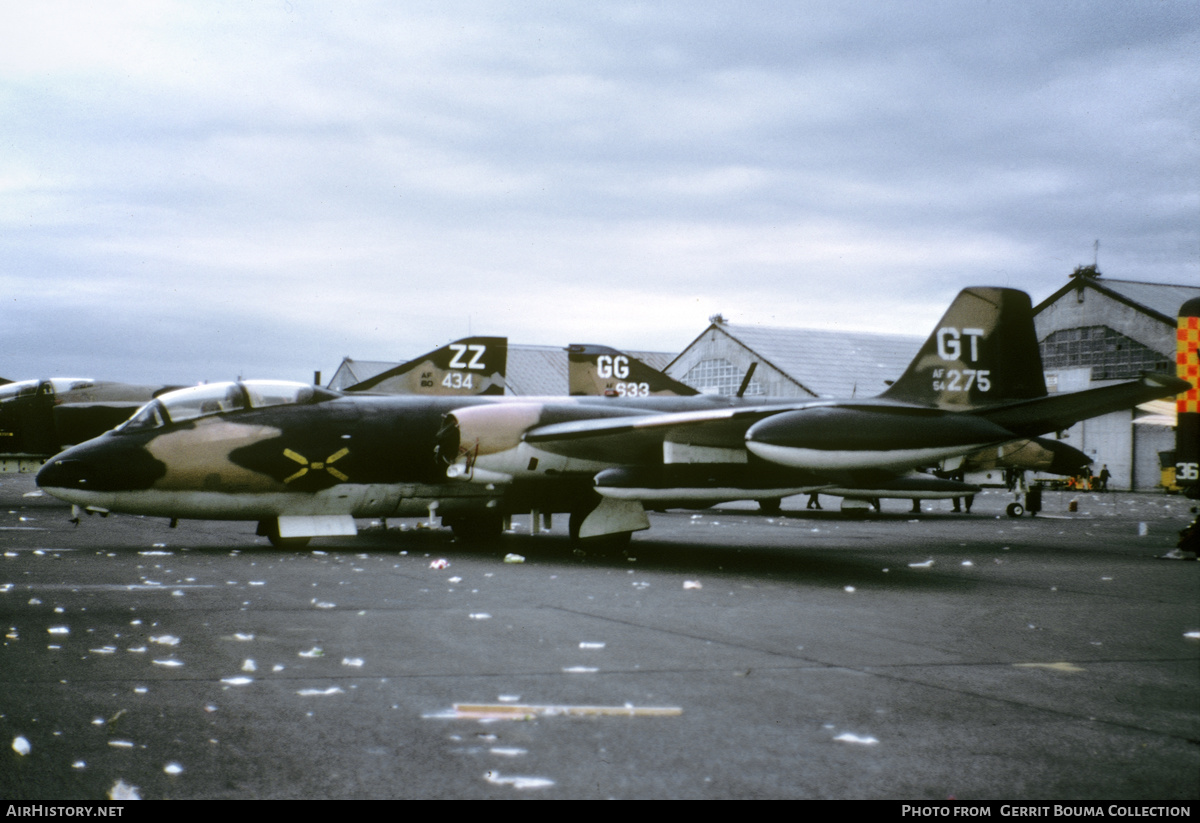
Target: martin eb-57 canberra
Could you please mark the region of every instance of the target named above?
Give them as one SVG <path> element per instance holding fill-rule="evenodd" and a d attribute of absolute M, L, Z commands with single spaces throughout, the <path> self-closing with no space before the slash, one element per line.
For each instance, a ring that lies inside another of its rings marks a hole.
<path fill-rule="evenodd" d="M 1080 420 L 1180 392 L 1186 382 L 1153 374 L 1136 381 L 1070 394 L 1047 396 L 1028 294 L 1008 289 L 974 287 L 960 293 L 907 370 L 893 386 L 876 398 L 844 401 L 721 397 L 490 397 L 352 396 L 305 385 L 256 381 L 200 386 L 164 395 L 146 405 L 122 427 L 60 454 L 38 474 L 38 484 L 54 495 L 88 509 L 182 518 L 256 520 L 273 541 L 355 533 L 354 517 L 418 516 L 434 509 L 459 535 L 498 535 L 504 516 L 519 512 L 569 512 L 573 538 L 622 538 L 649 525 L 643 506 L 703 506 L 736 499 L 760 499 L 813 491 L 852 496 L 950 497 L 979 490 L 966 484 L 913 472 L 943 459 L 1065 428 Z"/>

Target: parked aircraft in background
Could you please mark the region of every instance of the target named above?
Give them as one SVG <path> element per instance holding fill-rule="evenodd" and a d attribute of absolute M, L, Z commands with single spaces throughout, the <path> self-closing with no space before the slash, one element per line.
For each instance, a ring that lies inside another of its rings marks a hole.
<path fill-rule="evenodd" d="M 699 392 L 625 353 L 605 346 L 574 344 L 569 347 L 569 379 L 572 395 L 639 396 L 692 396 Z M 1010 468 L 1072 476 L 1085 472 L 1091 461 L 1083 452 L 1055 439 L 1037 437 L 1007 442 L 966 455 L 957 455 L 945 461 L 935 474 L 941 479 L 961 478 L 965 473 Z M 903 499 L 944 499 L 963 496 L 978 491 L 964 485 L 951 488 L 941 483 L 927 484 L 920 475 L 913 475 L 887 496 Z M 764 511 L 774 512 L 779 510 L 780 501 L 776 499 L 758 500 Z M 857 494 L 846 494 L 842 499 L 858 501 L 878 499 Z M 743 380 L 741 396 L 757 364 L 752 364 Z"/>
<path fill-rule="evenodd" d="M 573 396 L 604 396 L 608 397 L 693 396 L 701 393 L 692 387 L 678 381 L 661 371 L 651 367 L 634 357 L 606 346 L 590 344 L 571 344 L 568 348 L 568 378 L 569 394 Z"/>
<path fill-rule="evenodd" d="M 0 471 L 7 473 L 35 471 L 48 459 L 68 446 L 89 440 L 123 422 L 148 401 L 159 394 L 173 390 L 177 386 L 147 386 L 79 378 L 52 378 L 44 380 L 4 381 L 0 388 Z"/>
<path fill-rule="evenodd" d="M 507 360 L 507 337 L 468 337 L 449 344 L 345 389 L 353 393 L 447 395 L 454 396 L 503 395 L 505 391 L 505 375 Z"/>
<path fill-rule="evenodd" d="M 0 378 L 0 473 L 37 471 L 48 459 L 69 446 L 89 440 L 125 422 L 148 401 L 181 386 L 148 386 L 80 378 L 55 378 L 14 382 Z M 352 392 L 443 395 L 503 394 L 507 339 L 494 337 L 470 337 L 450 344 L 349 388 Z"/>
<path fill-rule="evenodd" d="M 901 378 L 877 398 L 846 401 L 748 398 L 718 396 L 611 398 L 438 397 L 341 394 L 308 385 L 257 381 L 200 386 L 161 396 L 118 429 L 66 451 L 42 468 L 37 483 L 52 494 L 84 508 L 177 518 L 256 520 L 272 541 L 356 532 L 354 518 L 418 515 L 435 510 L 458 534 L 470 537 L 498 535 L 504 515 L 519 512 L 569 512 L 572 537 L 625 539 L 650 525 L 643 506 L 677 502 L 704 506 L 730 500 L 781 497 L 802 492 L 891 497 L 919 482 L 926 490 L 978 488 L 912 472 L 943 459 L 1065 428 L 1080 420 L 1180 392 L 1187 382 L 1161 375 L 1071 394 L 1046 394 L 1028 294 L 1004 288 L 970 288 L 960 293 Z"/>

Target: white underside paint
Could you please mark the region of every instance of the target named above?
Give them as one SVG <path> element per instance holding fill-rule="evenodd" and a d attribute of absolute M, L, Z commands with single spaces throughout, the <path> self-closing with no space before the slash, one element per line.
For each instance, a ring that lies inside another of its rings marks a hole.
<path fill-rule="evenodd" d="M 862 488 L 836 488 L 832 487 L 819 490 L 821 494 L 861 500 L 871 500 L 879 498 L 898 499 L 934 500 L 960 498 L 971 495 L 976 493 L 969 491 L 942 491 L 890 490 L 885 489 L 877 490 Z"/>
<path fill-rule="evenodd" d="M 469 479 L 477 483 L 495 482 L 495 478 L 505 478 L 504 483 L 514 478 L 519 479 L 539 478 L 551 474 L 593 474 L 616 465 L 611 461 L 597 461 L 566 457 L 540 449 L 523 441 L 517 447 L 501 452 L 479 455 L 473 463 L 473 477 L 463 470 L 463 479 Z"/>
<path fill-rule="evenodd" d="M 664 440 L 663 445 L 663 463 L 668 464 L 746 464 L 748 460 L 748 454 L 745 449 L 740 448 L 736 449 L 688 444 Z"/>
<path fill-rule="evenodd" d="M 425 516 L 433 502 L 442 515 L 449 511 L 482 510 L 497 495 L 481 487 L 458 483 L 441 485 L 403 484 L 342 484 L 314 493 L 275 492 L 253 493 L 148 490 L 138 491 L 102 492 L 74 489 L 46 488 L 47 493 L 82 507 L 131 514 L 189 519 L 258 520 L 279 517 L 310 517 L 325 516 L 378 517 Z"/>
<path fill-rule="evenodd" d="M 322 515 L 318 516 L 279 516 L 278 521 L 278 530 L 280 538 L 308 537 L 357 536 L 357 528 L 353 517 L 349 515 Z"/>
<path fill-rule="evenodd" d="M 617 500 L 606 497 L 582 522 L 579 532 L 580 538 L 589 538 L 649 529 L 651 525 L 640 501 Z"/>
<path fill-rule="evenodd" d="M 870 451 L 862 450 L 819 450 L 775 445 L 747 440 L 747 448 L 756 455 L 775 464 L 816 471 L 863 470 L 877 469 L 898 471 L 930 464 L 952 456 L 969 453 L 985 446 L 988 443 L 966 444 L 933 448 Z"/>
<path fill-rule="evenodd" d="M 824 491 L 824 486 L 750 489 L 733 487 L 713 488 L 647 488 L 601 487 L 594 489 L 602 496 L 609 499 L 630 501 L 637 500 L 649 503 L 677 501 L 681 503 L 710 504 L 740 500 L 750 500 L 785 497 L 817 490 Z"/>

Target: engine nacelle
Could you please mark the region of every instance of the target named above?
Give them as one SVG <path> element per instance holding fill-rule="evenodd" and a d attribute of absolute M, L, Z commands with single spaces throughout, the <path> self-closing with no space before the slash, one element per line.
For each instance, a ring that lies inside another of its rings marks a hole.
<path fill-rule="evenodd" d="M 566 457 L 542 450 L 524 441 L 523 434 L 540 424 L 546 411 L 546 405 L 539 403 L 494 403 L 460 408 L 446 415 L 437 436 L 437 453 L 449 479 L 488 484 L 510 483 L 516 477 L 528 478 L 567 473 L 593 473 L 610 465 Z"/>
<path fill-rule="evenodd" d="M 973 415 L 925 409 L 822 406 L 773 415 L 751 426 L 746 435 L 747 448 L 757 456 L 776 464 L 817 471 L 877 469 L 896 471 L 934 463 L 945 458 L 970 452 L 988 445 L 1014 439 L 1014 435 L 999 425 Z"/>

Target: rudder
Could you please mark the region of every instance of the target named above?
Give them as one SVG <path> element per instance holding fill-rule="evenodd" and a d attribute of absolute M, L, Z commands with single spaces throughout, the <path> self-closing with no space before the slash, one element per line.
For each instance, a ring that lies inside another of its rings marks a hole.
<path fill-rule="evenodd" d="M 659 396 L 690 396 L 698 394 L 697 390 L 642 362 L 636 358 L 606 346 L 587 344 L 573 344 L 567 347 L 569 368 L 568 377 L 570 395 L 638 397 Z"/>
<path fill-rule="evenodd" d="M 1030 297 L 1024 292 L 1009 288 L 973 287 L 960 292 L 899 380 L 879 396 L 884 399 L 954 410 L 969 409 L 1046 396 L 1046 390 Z"/>
<path fill-rule="evenodd" d="M 345 391 L 390 394 L 456 395 L 504 395 L 507 358 L 507 337 L 470 337 L 456 341 L 345 389 Z"/>

